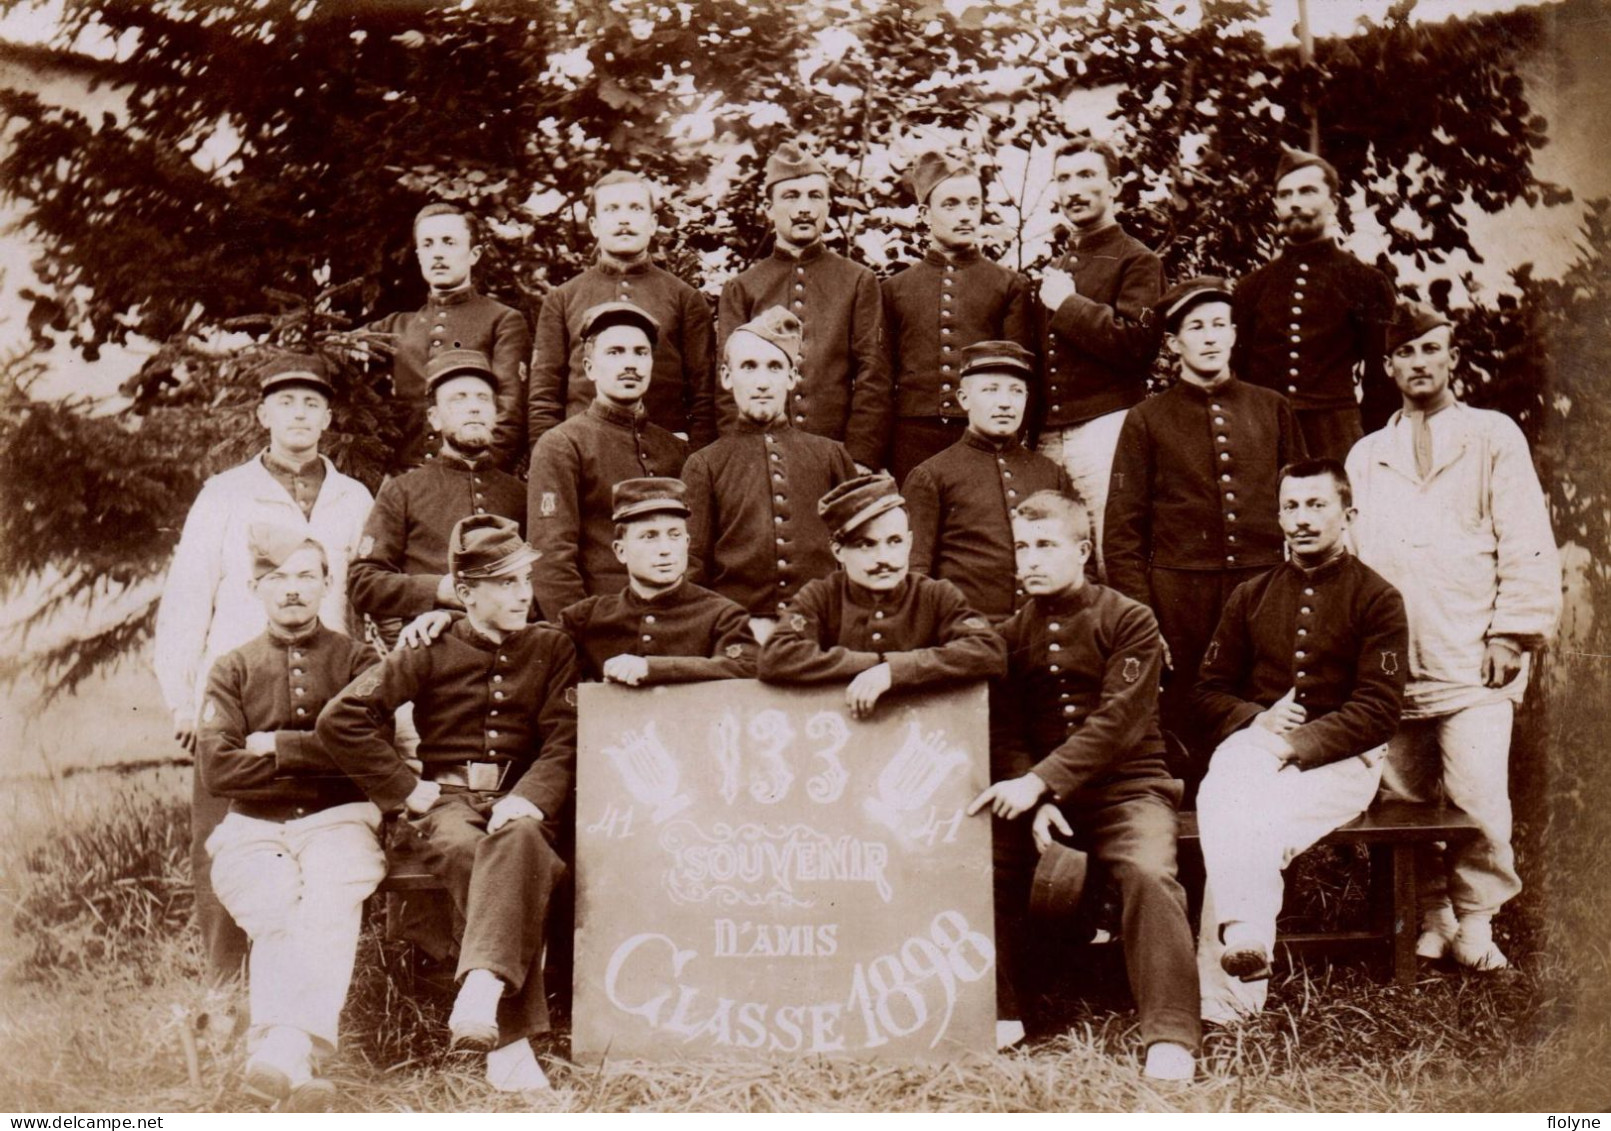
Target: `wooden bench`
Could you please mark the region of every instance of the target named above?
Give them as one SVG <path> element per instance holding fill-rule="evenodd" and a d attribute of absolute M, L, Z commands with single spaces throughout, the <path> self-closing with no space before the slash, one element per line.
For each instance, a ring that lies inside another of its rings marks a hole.
<path fill-rule="evenodd" d="M 1277 945 L 1295 952 L 1329 949 L 1344 945 L 1373 944 L 1387 945 L 1395 981 L 1401 986 L 1413 985 L 1416 975 L 1415 945 L 1419 934 L 1416 864 L 1416 847 L 1432 842 L 1460 842 L 1477 835 L 1477 824 L 1463 811 L 1438 805 L 1385 800 L 1321 840 L 1320 845 L 1363 844 L 1369 849 L 1371 928 L 1364 930 L 1345 930 L 1327 933 L 1282 934 Z M 1195 812 L 1181 812 L 1179 819 L 1179 839 L 1184 845 L 1200 843 Z"/>
<path fill-rule="evenodd" d="M 1415 946 L 1420 928 L 1417 902 L 1416 847 L 1433 841 L 1459 842 L 1477 835 L 1477 824 L 1462 811 L 1442 806 L 1394 801 L 1379 802 L 1363 815 L 1319 841 L 1320 845 L 1363 844 L 1369 849 L 1371 877 L 1369 899 L 1372 923 L 1370 929 L 1281 935 L 1277 945 L 1292 952 L 1319 951 L 1346 945 L 1371 944 L 1387 946 L 1395 981 L 1403 987 L 1414 984 L 1416 973 Z M 393 861 L 379 892 L 415 892 L 441 889 L 442 884 L 435 876 L 414 865 Z M 1179 838 L 1183 845 L 1198 846 L 1199 836 L 1195 811 L 1179 814 Z"/>

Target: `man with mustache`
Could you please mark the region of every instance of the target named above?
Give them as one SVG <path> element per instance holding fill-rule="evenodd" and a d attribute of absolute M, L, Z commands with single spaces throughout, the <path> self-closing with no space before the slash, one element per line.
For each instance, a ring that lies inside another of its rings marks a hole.
<path fill-rule="evenodd" d="M 690 579 L 739 603 L 750 613 L 752 631 L 763 644 L 786 606 L 808 580 L 829 575 L 835 567 L 828 530 L 817 512 L 816 502 L 832 488 L 856 475 L 853 460 L 840 442 L 792 427 L 787 398 L 800 379 L 797 361 L 801 343 L 800 319 L 780 307 L 771 307 L 730 334 L 724 344 L 720 384 L 735 400 L 740 417 L 732 431 L 690 457 L 683 471 L 688 486 Z"/>
<path fill-rule="evenodd" d="M 842 568 L 831 576 L 808 582 L 787 608 L 761 653 L 759 675 L 765 681 L 789 684 L 833 683 L 848 680 L 846 700 L 854 718 L 869 717 L 884 693 L 996 677 L 1005 669 L 1005 651 L 1001 640 L 951 583 L 909 574 L 910 532 L 905 504 L 889 475 L 860 476 L 838 485 L 822 497 L 817 508 L 832 535 L 831 552 Z"/>
<path fill-rule="evenodd" d="M 524 315 L 474 290 L 472 271 L 482 254 L 477 221 L 456 205 L 438 202 L 423 207 L 414 219 L 413 230 L 416 257 L 429 292 L 426 305 L 418 311 L 392 314 L 368 325 L 369 330 L 396 336 L 392 376 L 392 395 L 409 407 L 399 467 L 413 467 L 433 454 L 439 435 L 427 426 L 427 370 L 432 359 L 446 350 L 471 349 L 487 355 L 496 379 L 496 420 L 490 454 L 494 465 L 512 472 L 524 450 L 526 363 L 530 348 L 530 331 Z"/>
<path fill-rule="evenodd" d="M 528 394 L 528 442 L 534 446 L 544 433 L 564 419 L 585 412 L 594 399 L 593 385 L 584 372 L 582 321 L 588 309 L 608 301 L 628 301 L 648 311 L 661 326 L 654 350 L 653 379 L 643 403 L 647 419 L 700 449 L 716 437 L 712 378 L 714 350 L 712 313 L 706 298 L 688 284 L 652 262 L 650 249 L 658 228 L 652 186 L 638 174 L 619 170 L 605 174 L 587 191 L 588 227 L 597 244 L 596 264 L 545 295 L 538 315 Z"/>
<path fill-rule="evenodd" d="M 1037 450 L 1063 466 L 1090 511 L 1098 576 L 1102 576 L 1102 527 L 1114 453 L 1127 410 L 1145 397 L 1147 379 L 1160 342 L 1153 310 L 1164 287 L 1159 257 L 1123 230 L 1115 217 L 1121 170 L 1119 155 L 1108 143 L 1086 137 L 1065 142 L 1054 157 L 1054 186 L 1059 210 L 1072 228 L 1068 249 L 1056 267 L 1045 269 L 1039 292 L 1044 325 L 1042 357 L 1044 377 L 1032 434 L 1038 435 Z"/>
<path fill-rule="evenodd" d="M 885 332 L 894 382 L 895 417 L 887 465 L 903 488 L 911 470 L 961 439 L 969 417 L 959 398 L 964 350 L 975 342 L 1009 340 L 1029 351 L 1032 346 L 1028 283 L 1022 276 L 983 257 L 978 247 L 983 218 L 984 191 L 978 169 L 968 154 L 929 150 L 919 155 L 907 175 L 930 238 L 923 259 L 882 282 Z"/>
<path fill-rule="evenodd" d="M 210 793 L 228 800 L 229 811 L 207 840 L 213 890 L 252 940 L 248 969 L 250 1016 L 245 1084 L 252 1096 L 291 1111 L 328 1111 L 336 1094 L 332 1083 L 314 1074 L 316 1063 L 336 1050 L 339 1019 L 351 978 L 365 900 L 385 875 L 387 863 L 377 837 L 382 815 L 361 788 L 335 764 L 315 734 L 315 723 L 324 704 L 376 662 L 372 649 L 319 623 L 319 609 L 331 580 L 324 546 L 301 530 L 259 522 L 248 530 L 254 593 L 267 615 L 265 632 L 219 658 L 210 672 L 198 734 L 200 772 Z"/>
<path fill-rule="evenodd" d="M 645 417 L 642 402 L 652 385 L 653 357 L 661 326 L 652 314 L 633 303 L 612 301 L 589 308 L 581 322 L 583 372 L 596 392 L 588 410 L 545 431 L 533 451 L 527 501 L 527 528 L 540 556 L 534 572 L 534 587 L 543 618 L 556 622 L 562 610 L 590 595 L 617 593 L 627 585 L 627 571 L 613 550 L 612 491 L 624 479 L 679 476 L 686 456 L 686 444 Z"/>
<path fill-rule="evenodd" d="M 1286 149 L 1276 171 L 1274 205 L 1285 248 L 1272 260 L 1240 280 L 1232 302 L 1237 339 L 1231 367 L 1244 381 L 1278 391 L 1292 400 L 1309 455 L 1343 461 L 1364 430 L 1378 428 L 1397 406 L 1395 393 L 1383 370 L 1385 328 L 1392 315 L 1395 294 L 1388 278 L 1339 247 L 1334 232 L 1340 186 L 1336 169 L 1318 155 Z M 1363 392 L 1363 409 L 1355 386 Z"/>
<path fill-rule="evenodd" d="M 882 465 L 887 444 L 890 413 L 889 371 L 883 342 L 882 309 L 877 279 L 871 271 L 828 249 L 822 240 L 831 205 L 831 184 L 826 170 L 815 155 L 796 142 L 784 142 L 769 156 L 765 168 L 765 190 L 775 241 L 772 254 L 729 281 L 723 289 L 718 308 L 719 341 L 723 344 L 739 326 L 774 306 L 783 306 L 803 324 L 798 362 L 800 382 L 790 395 L 789 420 L 797 428 L 843 442 L 863 473 Z M 723 392 L 717 398 L 719 426 L 724 434 L 736 430 L 739 412 L 731 396 Z"/>
<path fill-rule="evenodd" d="M 1458 360 L 1450 318 L 1426 306 L 1405 304 L 1388 330 L 1387 366 L 1403 397 L 1403 408 L 1386 427 L 1365 437 L 1350 453 L 1348 467 L 1361 513 L 1354 532 L 1360 557 L 1402 590 L 1410 620 L 1409 678 L 1403 722 L 1389 749 L 1383 794 L 1418 801 L 1444 797 L 1476 820 L 1481 834 L 1457 846 L 1425 845 L 1415 872 L 1421 885 L 1422 927 L 1416 953 L 1433 961 L 1450 955 L 1467 969 L 1502 970 L 1509 962 L 1492 937 L 1492 916 L 1522 889 L 1510 842 L 1509 749 L 1514 711 L 1529 683 L 1528 651 L 1551 639 L 1561 606 L 1560 564 L 1545 499 L 1523 433 L 1509 417 L 1456 400 L 1451 383 Z"/>
<path fill-rule="evenodd" d="M 1156 310 L 1168 350 L 1179 360 L 1179 382 L 1132 409 L 1125 420 L 1115 457 L 1104 532 L 1108 585 L 1154 610 L 1163 637 L 1166 683 L 1160 702 L 1162 726 L 1188 747 L 1192 761 L 1172 768 L 1187 784 L 1188 801 L 1201 777 L 1209 750 L 1202 749 L 1189 707 L 1199 664 L 1232 590 L 1283 560 L 1283 539 L 1276 515 L 1279 469 L 1305 456 L 1303 442 L 1291 407 L 1281 394 L 1242 382 L 1229 366 L 1235 338 L 1228 280 L 1198 276 L 1175 285 L 1161 299 Z"/>
<path fill-rule="evenodd" d="M 472 514 L 499 514 L 523 524 L 526 506 L 525 487 L 513 476 L 494 466 L 491 451 L 496 419 L 497 376 L 485 354 L 472 350 L 447 350 L 433 358 L 427 368 L 428 419 L 432 430 L 442 437 L 441 450 L 434 460 L 383 483 L 368 519 L 350 575 L 350 598 L 355 611 L 373 618 L 386 646 L 394 644 L 400 623 L 431 610 L 460 608 L 448 567 L 448 539 L 456 522 Z"/>
<path fill-rule="evenodd" d="M 268 446 L 257 457 L 207 479 L 191 508 L 173 557 L 156 617 L 153 665 L 180 744 L 194 754 L 197 712 L 213 660 L 259 635 L 266 625 L 263 603 L 252 593 L 253 567 L 247 531 L 254 522 L 267 522 L 303 532 L 324 546 L 331 576 L 318 610 L 323 625 L 342 634 L 348 629 L 347 572 L 372 501 L 365 486 L 339 472 L 319 451 L 320 438 L 332 422 L 333 388 L 325 362 L 318 356 L 276 353 L 260 366 L 257 420 L 268 432 Z M 191 817 L 194 912 L 203 937 L 209 976 L 221 980 L 239 974 L 247 940 L 210 890 L 206 839 L 228 810 L 228 801 L 208 792 L 197 763 Z"/>
<path fill-rule="evenodd" d="M 1376 793 L 1389 740 L 1397 729 L 1407 669 L 1407 630 L 1403 598 L 1393 586 L 1347 551 L 1346 534 L 1355 515 L 1348 476 L 1337 461 L 1321 458 L 1288 465 L 1280 473 L 1279 518 L 1291 559 L 1233 590 L 1202 663 L 1193 707 L 1216 747 L 1196 802 L 1206 876 L 1198 954 L 1203 1019 L 1224 1023 L 1264 1007 L 1286 866 L 1297 855 L 1368 808 Z"/>

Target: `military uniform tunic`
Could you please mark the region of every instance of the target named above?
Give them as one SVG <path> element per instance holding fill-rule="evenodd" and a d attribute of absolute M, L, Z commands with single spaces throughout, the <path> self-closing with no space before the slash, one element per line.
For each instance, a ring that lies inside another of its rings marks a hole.
<path fill-rule="evenodd" d="M 646 599 L 629 586 L 617 594 L 587 598 L 561 612 L 560 626 L 576 644 L 586 678 L 601 681 L 605 662 L 616 655 L 644 656 L 649 667 L 644 685 L 755 677 L 759 646 L 750 631 L 748 611 L 728 599 L 685 580 L 669 591 Z"/>

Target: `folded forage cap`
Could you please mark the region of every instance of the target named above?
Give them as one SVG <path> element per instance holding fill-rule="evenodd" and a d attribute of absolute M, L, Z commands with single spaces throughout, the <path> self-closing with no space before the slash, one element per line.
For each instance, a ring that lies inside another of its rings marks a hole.
<path fill-rule="evenodd" d="M 1001 373 L 1026 380 L 1034 376 L 1034 359 L 1031 353 L 1017 342 L 995 340 L 978 342 L 963 348 L 961 377 L 966 378 L 973 375 L 991 373 Z"/>
<path fill-rule="evenodd" d="M 936 186 L 943 181 L 957 176 L 977 176 L 979 171 L 971 156 L 967 153 L 955 150 L 930 150 L 919 154 L 906 176 L 918 204 L 926 204 L 930 194 Z"/>
<path fill-rule="evenodd" d="M 323 545 L 303 531 L 272 523 L 258 522 L 248 525 L 247 534 L 253 580 L 259 580 L 283 564 L 296 552 L 307 546 L 317 550 L 328 570 L 328 560 Z"/>
<path fill-rule="evenodd" d="M 1169 288 L 1155 305 L 1154 309 L 1167 332 L 1173 333 L 1188 311 L 1201 303 L 1209 301 L 1232 302 L 1232 286 L 1226 278 L 1212 276 L 1196 276 L 1182 281 Z"/>
<path fill-rule="evenodd" d="M 1028 909 L 1031 919 L 1043 925 L 1064 924 L 1073 918 L 1078 910 L 1088 871 L 1088 854 L 1054 840 L 1040 857 L 1034 873 Z"/>
<path fill-rule="evenodd" d="M 799 143 L 790 141 L 780 144 L 771 154 L 766 162 L 764 187 L 768 190 L 774 184 L 815 174 L 827 175 L 827 170 L 810 150 Z"/>
<path fill-rule="evenodd" d="M 260 394 L 265 397 L 271 392 L 286 385 L 302 385 L 312 387 L 322 392 L 328 397 L 333 397 L 334 391 L 328 376 L 328 367 L 323 358 L 315 355 L 280 353 L 270 359 L 259 368 Z"/>
<path fill-rule="evenodd" d="M 661 513 L 688 516 L 690 512 L 685 500 L 687 487 L 681 480 L 667 477 L 645 477 L 623 480 L 612 488 L 612 521 L 618 523 Z"/>
<path fill-rule="evenodd" d="M 1304 150 L 1283 146 L 1282 155 L 1277 166 L 1275 181 L 1278 183 L 1288 175 L 1300 169 L 1313 166 L 1322 169 L 1328 184 L 1335 193 L 1339 184 L 1339 177 L 1337 171 L 1333 165 L 1318 155 Z"/>
<path fill-rule="evenodd" d="M 592 306 L 583 313 L 579 337 L 586 340 L 613 326 L 622 325 L 636 326 L 645 332 L 652 348 L 657 344 L 660 328 L 658 320 L 646 310 L 632 303 L 624 301 L 609 301 Z"/>
<path fill-rule="evenodd" d="M 473 349 L 453 348 L 442 352 L 431 359 L 426 368 L 427 398 L 432 397 L 438 385 L 453 377 L 468 375 L 480 377 L 497 392 L 497 378 L 485 353 Z"/>
<path fill-rule="evenodd" d="M 840 539 L 868 521 L 886 512 L 905 505 L 905 501 L 899 493 L 894 479 L 887 474 L 879 473 L 855 477 L 838 484 L 821 497 L 818 503 L 818 512 L 833 538 Z"/>
<path fill-rule="evenodd" d="M 475 580 L 493 578 L 512 574 L 540 558 L 540 553 L 524 541 L 514 520 L 499 515 L 484 514 L 468 516 L 458 521 L 451 532 L 449 547 L 449 570 L 456 580 Z"/>
<path fill-rule="evenodd" d="M 780 306 L 772 306 L 748 322 L 738 326 L 735 332 L 746 332 L 758 337 L 779 348 L 787 357 L 792 367 L 797 365 L 802 344 L 803 328 L 799 318 Z"/>
<path fill-rule="evenodd" d="M 1427 304 L 1417 302 L 1401 301 L 1396 307 L 1392 322 L 1388 325 L 1386 335 L 1386 350 L 1390 354 L 1401 346 L 1418 338 L 1439 327 L 1454 325 L 1451 319 Z"/>

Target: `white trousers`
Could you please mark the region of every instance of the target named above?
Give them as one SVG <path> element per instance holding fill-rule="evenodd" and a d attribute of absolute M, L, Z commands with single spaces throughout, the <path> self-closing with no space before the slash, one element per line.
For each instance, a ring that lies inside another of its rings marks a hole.
<path fill-rule="evenodd" d="M 1273 954 L 1277 919 L 1284 897 L 1284 870 L 1294 858 L 1340 826 L 1359 816 L 1374 800 L 1381 778 L 1386 747 L 1309 770 L 1281 764 L 1248 728 L 1229 737 L 1215 751 L 1197 797 L 1197 813 L 1206 877 L 1198 950 L 1203 1019 L 1222 1022 L 1263 1008 L 1268 986 L 1267 980 L 1244 983 L 1221 970 L 1221 927 L 1239 921 Z"/>
<path fill-rule="evenodd" d="M 1037 451 L 1062 466 L 1089 509 L 1093 544 L 1093 556 L 1100 576 L 1105 580 L 1102 550 L 1104 514 L 1119 436 L 1128 410 L 1120 410 L 1074 426 L 1046 429 L 1039 438 Z"/>
<path fill-rule="evenodd" d="M 1473 818 L 1480 828 L 1479 836 L 1446 850 L 1440 845 L 1429 845 L 1417 858 L 1422 914 L 1450 904 L 1457 915 L 1491 915 L 1522 890 L 1511 845 L 1512 815 L 1509 794 L 1508 760 L 1514 711 L 1513 701 L 1503 699 L 1436 718 L 1404 720 L 1390 745 L 1381 788 L 1384 797 L 1417 801 L 1437 801 L 1441 796 Z"/>
<path fill-rule="evenodd" d="M 327 1051 L 335 1049 L 339 1016 L 350 984 L 361 923 L 362 904 L 386 874 L 386 860 L 378 839 L 380 812 L 371 802 L 358 802 L 335 807 L 283 823 L 230 813 L 208 839 L 206 846 L 213 859 L 212 882 L 219 899 L 251 940 L 248 971 L 252 1045 L 270 1028 L 285 1025 L 305 1032 Z"/>

